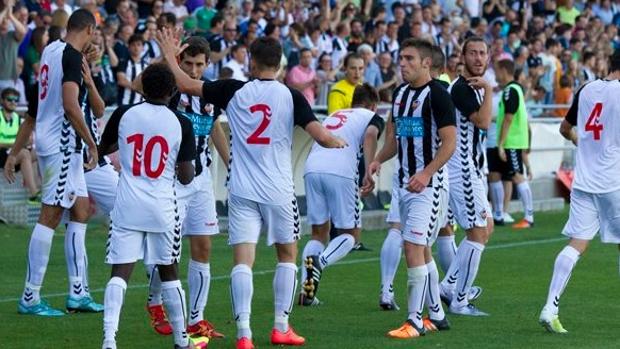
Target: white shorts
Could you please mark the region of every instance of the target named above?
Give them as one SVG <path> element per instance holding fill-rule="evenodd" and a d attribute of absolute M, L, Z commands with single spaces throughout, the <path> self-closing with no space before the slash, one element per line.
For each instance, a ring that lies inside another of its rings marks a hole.
<path fill-rule="evenodd" d="M 121 264 L 134 263 L 142 258 L 145 264 L 164 265 L 170 265 L 179 262 L 181 249 L 181 238 L 180 229 L 175 229 L 175 231 L 160 233 L 139 231 L 118 227 L 111 223 L 106 250 L 105 263 L 110 264 Z"/>
<path fill-rule="evenodd" d="M 400 218 L 406 217 L 403 221 L 402 234 L 404 240 L 417 245 L 432 246 L 437 237 L 440 228 L 445 225 L 448 208 L 448 192 L 443 188 L 436 187 L 434 188 L 427 188 L 421 193 L 412 193 L 404 189 L 400 189 Z"/>
<path fill-rule="evenodd" d="M 60 153 L 43 156 L 38 156 L 38 163 L 42 180 L 42 203 L 51 206 L 60 206 L 64 208 L 71 208 L 75 202 L 77 197 L 88 197 L 87 188 L 84 175 L 83 158 L 81 153 L 70 153 Z"/>
<path fill-rule="evenodd" d="M 229 220 L 229 244 L 232 245 L 243 243 L 257 243 L 263 226 L 267 232 L 267 244 L 271 245 L 275 243 L 282 244 L 288 244 L 300 239 L 300 229 L 299 212 L 296 199 L 293 195 L 291 200 L 281 205 L 273 205 L 261 203 L 229 194 L 228 202 Z"/>
<path fill-rule="evenodd" d="M 488 202 L 484 185 L 479 177 L 474 176 L 469 180 L 463 180 L 456 182 L 451 182 L 449 192 L 449 205 L 459 226 L 466 230 L 476 227 L 487 227 L 487 217 L 492 212 L 488 210 Z"/>
<path fill-rule="evenodd" d="M 386 223 L 401 224 L 399 204 L 400 198 L 400 189 L 397 185 L 393 185 L 390 206 L 386 219 Z"/>
<path fill-rule="evenodd" d="M 119 174 L 114 169 L 112 165 L 108 164 L 102 166 L 98 166 L 94 169 L 85 173 L 85 177 L 88 193 L 92 197 L 100 211 L 104 214 L 108 216 L 113 208 L 119 179 Z"/>
<path fill-rule="evenodd" d="M 219 233 L 218 221 L 216 211 L 214 191 L 209 169 L 206 169 L 187 186 L 180 184 L 179 182 L 175 183 L 178 204 L 181 222 L 183 222 L 182 231 L 183 236 L 194 235 L 213 235 Z"/>
<path fill-rule="evenodd" d="M 577 189 L 573 189 L 571 195 L 569 218 L 563 230 L 563 234 L 571 238 L 586 240 L 592 240 L 598 231 L 600 231 L 600 237 L 602 242 L 607 243 L 620 244 L 620 190 L 609 193 L 600 194 L 596 194 L 584 192 Z"/>
<path fill-rule="evenodd" d="M 331 174 L 319 173 L 309 173 L 304 176 L 305 188 L 307 200 L 307 213 L 308 223 L 312 225 L 320 225 L 326 223 L 331 219 L 334 227 L 338 229 L 352 229 L 361 227 L 360 204 L 360 200 L 358 186 L 355 180 Z"/>

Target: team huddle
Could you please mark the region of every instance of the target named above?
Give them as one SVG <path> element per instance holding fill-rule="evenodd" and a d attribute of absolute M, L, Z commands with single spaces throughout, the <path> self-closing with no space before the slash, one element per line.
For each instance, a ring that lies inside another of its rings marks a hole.
<path fill-rule="evenodd" d="M 295 299 L 300 306 L 317 306 L 320 281 L 327 268 L 345 257 L 361 238 L 361 197 L 372 192 L 382 163 L 396 157 L 390 212 L 387 219 L 390 229 L 381 250 L 381 293 L 378 305 L 385 310 L 397 310 L 393 282 L 403 249 L 407 266 L 407 318 L 403 325 L 386 333 L 391 338 L 413 338 L 451 328 L 446 313 L 469 316 L 489 316 L 472 303 L 483 291 L 474 285 L 484 249 L 493 231 L 493 216 L 488 199 L 485 131 L 492 126 L 492 86 L 483 78 L 489 61 L 488 48 L 483 39 L 472 36 L 463 43 L 464 73 L 447 86 L 437 79 L 436 65 L 446 59 L 440 49 L 423 40 L 406 39 L 401 45 L 399 63 L 404 84 L 393 90 L 393 101 L 387 121 L 376 113 L 380 95 L 368 84 L 356 86 L 350 108 L 331 113 L 321 124 L 302 94 L 277 81 L 282 47 L 275 39 L 259 38 L 250 46 L 252 81 L 200 80 L 209 62 L 210 49 L 206 40 L 195 36 L 182 40 L 166 29 L 156 35 L 163 57 L 146 68 L 131 86 L 143 96 L 144 102 L 116 108 L 100 138 L 95 119 L 103 116 L 104 104 L 90 77 L 88 48 L 96 20 L 87 10 L 76 10 L 69 19 L 65 41 L 56 41 L 43 50 L 37 104 L 31 107 L 5 166 L 6 177 L 14 179 L 15 156 L 36 127 L 36 146 L 43 177 L 42 210 L 30 240 L 25 287 L 18 306 L 19 313 L 46 316 L 64 316 L 40 298 L 54 231 L 62 221 L 66 225 L 65 248 L 69 277 L 69 294 L 65 303 L 68 312 L 103 312 L 103 349 L 114 349 L 126 289 L 136 261 L 143 260 L 150 282 L 147 309 L 153 329 L 163 335 L 173 335 L 175 348 L 197 348 L 210 339 L 223 337 L 204 316 L 210 285 L 211 236 L 219 233 L 211 172 L 210 140 L 227 166 L 229 237 L 234 263 L 230 276 L 230 290 L 238 349 L 254 348 L 251 322 L 255 252 L 261 231 L 266 232 L 266 244 L 275 246 L 277 259 L 273 284 L 274 323 L 270 338 L 273 345 L 302 345 L 307 341 L 288 324 Z M 566 333 L 558 318 L 558 303 L 575 263 L 599 229 L 603 242 L 620 244 L 620 177 L 605 174 L 620 173 L 620 123 L 613 120 L 620 107 L 615 99 L 620 88 L 620 53 L 612 55 L 610 77 L 587 84 L 577 93 L 560 133 L 577 144 L 577 167 L 569 220 L 563 232 L 572 239 L 557 258 L 547 301 L 539 320 L 550 332 Z M 89 215 L 89 195 L 111 220 L 104 262 L 112 266 L 111 278 L 106 286 L 103 305 L 95 302 L 89 292 L 85 236 Z M 513 175 L 521 178 L 518 190 L 531 198 L 521 161 L 522 138 L 512 139 L 506 133 L 511 123 L 521 123 L 525 117 L 514 100 L 522 99 L 518 84 L 506 78 L 498 121 L 499 161 L 512 168 Z M 300 238 L 300 215 L 293 184 L 292 157 L 293 130 L 298 125 L 315 140 L 305 164 L 304 179 L 312 237 L 305 246 L 298 266 L 297 242 Z M 178 267 L 183 236 L 188 237 L 190 252 L 188 275 L 189 303 L 179 277 Z M 515 66 L 503 60 L 495 69 L 499 76 L 512 76 Z M 430 248 L 438 241 L 439 264 L 445 275 L 442 281 Z M 466 237 L 456 248 L 453 224 L 463 227 Z M 107 155 L 118 151 L 121 172 L 115 172 Z M 227 140 L 218 117 L 225 111 L 231 138 Z M 361 160 L 367 168 L 362 179 L 358 171 Z M 380 150 L 377 141 L 383 133 L 386 141 Z M 330 241 L 329 234 L 332 225 L 338 234 Z"/>

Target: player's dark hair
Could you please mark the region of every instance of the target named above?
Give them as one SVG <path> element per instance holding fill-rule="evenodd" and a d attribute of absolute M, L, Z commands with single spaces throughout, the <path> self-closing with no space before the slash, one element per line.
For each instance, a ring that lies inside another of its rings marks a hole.
<path fill-rule="evenodd" d="M 3 89 L 0 95 L 0 98 L 3 99 L 7 98 L 7 97 L 12 95 L 17 96 L 19 97 L 20 95 L 19 91 L 13 88 L 9 87 Z"/>
<path fill-rule="evenodd" d="M 232 69 L 228 67 L 223 67 L 220 70 L 218 79 L 219 78 L 220 80 L 231 79 L 234 73 Z"/>
<path fill-rule="evenodd" d="M 344 67 L 346 68 L 348 67 L 351 60 L 356 59 L 363 60 L 362 56 L 359 54 L 355 52 L 354 52 L 347 54 L 344 59 Z"/>
<path fill-rule="evenodd" d="M 473 42 L 480 42 L 484 43 L 485 47 L 487 50 L 488 53 L 489 48 L 487 43 L 486 42 L 482 37 L 476 36 L 469 36 L 464 42 L 462 48 L 462 53 L 465 54 L 466 54 L 469 44 Z"/>
<path fill-rule="evenodd" d="M 430 58 L 432 59 L 433 49 L 433 45 L 429 41 L 421 39 L 408 38 L 402 42 L 401 47 L 401 51 L 406 48 L 415 48 L 419 52 L 421 59 Z"/>
<path fill-rule="evenodd" d="M 142 82 L 144 94 L 147 100 L 162 100 L 171 97 L 176 87 L 175 77 L 166 63 L 155 63 L 148 66 L 142 73 Z"/>
<path fill-rule="evenodd" d="M 353 95 L 352 103 L 352 107 L 362 106 L 363 107 L 369 107 L 378 104 L 380 100 L 379 94 L 376 89 L 369 84 L 365 82 L 364 84 L 356 86 Z"/>
<path fill-rule="evenodd" d="M 144 40 L 141 34 L 134 34 L 132 35 L 131 35 L 128 41 L 128 45 L 131 45 L 132 43 L 139 42 L 143 44 L 144 42 Z"/>
<path fill-rule="evenodd" d="M 182 43 L 189 45 L 180 55 L 180 59 L 183 60 L 185 56 L 195 57 L 200 54 L 204 54 L 207 61 L 209 60 L 210 52 L 211 52 L 209 43 L 204 37 L 198 36 L 192 36 L 188 38 Z"/>
<path fill-rule="evenodd" d="M 516 75 L 515 74 L 515 65 L 513 61 L 509 59 L 502 59 L 496 63 L 496 68 L 504 70 L 512 76 Z"/>
<path fill-rule="evenodd" d="M 67 32 L 73 31 L 80 32 L 91 26 L 94 28 L 96 26 L 96 22 L 95 18 L 93 14 L 87 10 L 83 9 L 79 9 L 74 11 L 69 18 L 67 25 Z"/>
<path fill-rule="evenodd" d="M 609 71 L 612 72 L 620 71 L 620 49 L 616 49 L 614 53 L 610 56 L 609 63 Z"/>
<path fill-rule="evenodd" d="M 432 62 L 431 69 L 437 71 L 442 71 L 445 66 L 445 64 L 446 60 L 445 55 L 442 50 L 439 46 L 433 45 L 432 48 Z"/>
<path fill-rule="evenodd" d="M 279 69 L 282 55 L 282 47 L 278 40 L 266 36 L 257 39 L 251 44 L 250 49 L 251 58 L 259 67 L 266 68 Z"/>

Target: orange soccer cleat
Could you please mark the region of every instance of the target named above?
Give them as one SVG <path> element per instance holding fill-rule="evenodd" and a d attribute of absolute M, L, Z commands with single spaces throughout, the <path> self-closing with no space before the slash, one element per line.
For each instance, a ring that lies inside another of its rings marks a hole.
<path fill-rule="evenodd" d="M 188 325 L 187 330 L 188 335 L 193 336 L 202 336 L 210 338 L 224 338 L 225 336 L 221 333 L 217 332 L 212 324 L 206 320 L 202 320 L 197 323 L 193 325 Z"/>
<path fill-rule="evenodd" d="M 252 340 L 246 337 L 241 337 L 243 338 L 238 339 L 236 343 L 236 349 L 253 349 L 255 348 L 253 344 Z"/>
<path fill-rule="evenodd" d="M 149 306 L 147 303 L 147 310 L 149 314 L 151 321 L 151 325 L 155 331 L 159 334 L 164 335 L 171 335 L 173 331 L 171 326 L 167 319 L 164 309 L 162 305 L 157 305 Z"/>
<path fill-rule="evenodd" d="M 525 219 L 523 219 L 517 223 L 513 224 L 512 227 L 514 229 L 527 229 L 533 227 L 534 223 L 529 221 Z"/>
<path fill-rule="evenodd" d="M 391 338 L 404 339 L 409 339 L 424 336 L 426 332 L 424 328 L 418 328 L 411 320 L 407 320 L 400 328 L 387 332 L 387 336 Z"/>
<path fill-rule="evenodd" d="M 271 334 L 271 343 L 274 345 L 283 345 L 300 346 L 305 344 L 305 338 L 300 336 L 295 333 L 291 326 L 285 333 L 283 333 L 274 328 Z"/>

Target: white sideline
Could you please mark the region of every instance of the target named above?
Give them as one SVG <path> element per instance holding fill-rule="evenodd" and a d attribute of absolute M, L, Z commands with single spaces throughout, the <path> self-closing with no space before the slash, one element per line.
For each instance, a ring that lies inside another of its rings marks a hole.
<path fill-rule="evenodd" d="M 567 237 L 557 237 L 559 238 L 554 238 L 534 240 L 510 243 L 500 244 L 488 246 L 485 250 L 506 249 L 525 246 L 540 245 L 562 241 L 566 241 Z M 346 260 L 337 263 L 334 265 L 346 265 L 359 264 L 379 261 L 379 257 L 373 257 L 371 258 L 365 258 Z M 46 294 L 43 298 L 52 298 L 65 297 L 69 294 L 65 292 L 66 293 L 58 293 Z M 270 270 L 254 271 L 252 275 L 266 275 L 275 273 L 275 269 Z M 127 289 L 139 289 L 148 288 L 149 284 L 145 284 L 128 285 Z M 222 280 L 226 280 L 230 279 L 230 275 L 221 275 L 211 277 L 211 281 Z M 0 303 L 16 302 L 20 300 L 20 297 L 14 298 L 0 298 Z M 92 294 L 105 292 L 105 288 L 99 288 L 89 291 Z M 185 280 L 183 283 L 186 284 Z"/>

